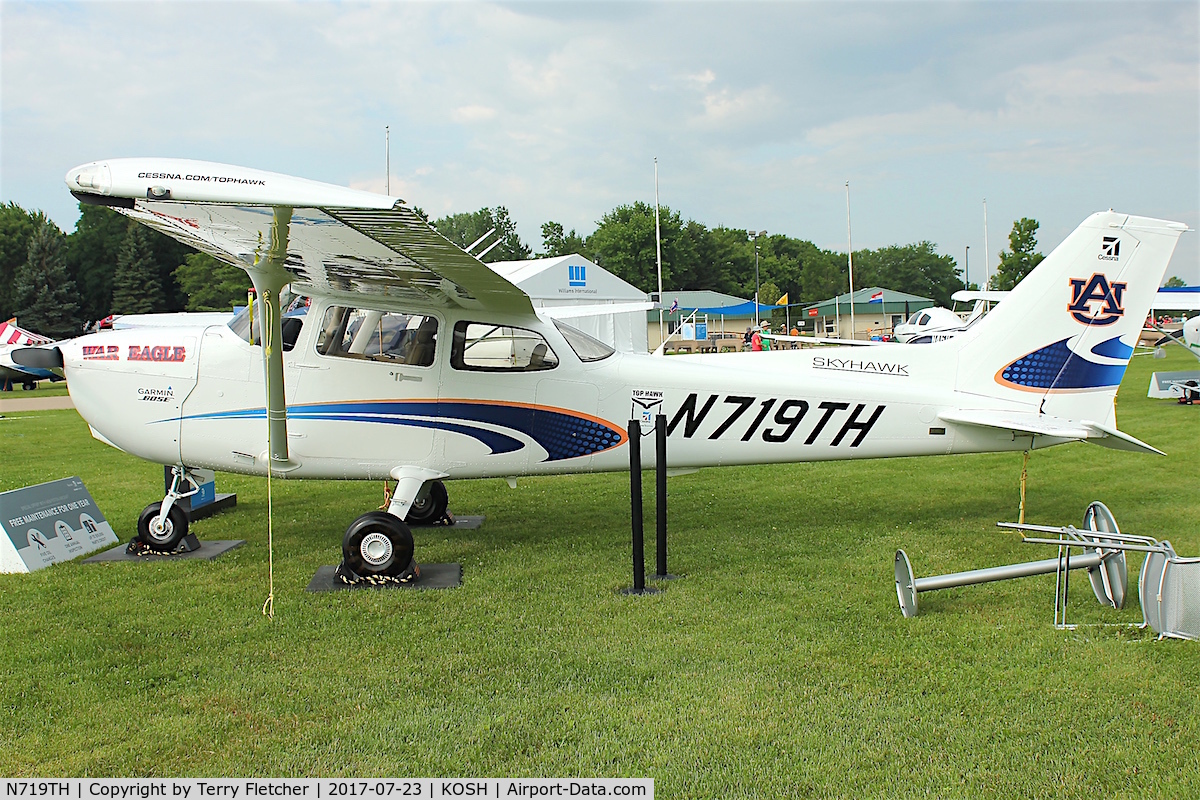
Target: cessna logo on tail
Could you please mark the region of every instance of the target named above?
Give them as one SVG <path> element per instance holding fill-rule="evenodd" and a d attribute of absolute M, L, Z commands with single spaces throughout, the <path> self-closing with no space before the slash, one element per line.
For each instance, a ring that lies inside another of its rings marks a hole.
<path fill-rule="evenodd" d="M 1098 260 L 1103 260 L 1118 261 L 1120 254 L 1120 240 L 1114 236 L 1102 236 L 1102 243 L 1101 252 L 1098 256 Z"/>
<path fill-rule="evenodd" d="M 1110 284 L 1103 273 L 1095 273 L 1088 279 L 1070 278 L 1069 282 L 1071 287 L 1072 299 L 1067 308 L 1074 319 L 1082 324 L 1102 326 L 1114 323 L 1124 315 L 1124 309 L 1121 302 L 1123 293 L 1127 285 L 1125 282 L 1114 282 Z M 1101 302 L 1100 306 L 1093 312 L 1093 302 Z M 1115 255 L 1119 243 L 1114 243 L 1112 248 Z"/>

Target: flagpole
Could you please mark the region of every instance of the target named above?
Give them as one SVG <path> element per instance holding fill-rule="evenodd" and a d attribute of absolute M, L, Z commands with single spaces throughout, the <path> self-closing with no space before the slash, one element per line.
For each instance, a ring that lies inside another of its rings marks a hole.
<path fill-rule="evenodd" d="M 850 339 L 856 339 L 856 330 L 854 309 L 853 268 L 851 230 L 849 181 L 845 183 L 846 189 L 847 223 L 848 247 L 848 265 L 850 297 L 851 334 Z"/>
<path fill-rule="evenodd" d="M 390 126 L 385 126 L 385 194 L 390 195 Z"/>
<path fill-rule="evenodd" d="M 655 156 L 654 161 L 655 191 L 655 221 L 658 289 L 659 301 L 659 323 L 660 345 L 664 339 L 662 306 L 663 300 L 663 290 L 661 260 L 661 241 L 659 217 L 659 198 L 658 177 L 657 160 Z"/>
<path fill-rule="evenodd" d="M 983 288 L 986 290 L 990 288 L 990 253 L 988 243 L 988 231 L 986 198 L 983 198 L 983 205 L 984 226 L 985 248 L 984 255 L 985 265 L 985 280 Z"/>

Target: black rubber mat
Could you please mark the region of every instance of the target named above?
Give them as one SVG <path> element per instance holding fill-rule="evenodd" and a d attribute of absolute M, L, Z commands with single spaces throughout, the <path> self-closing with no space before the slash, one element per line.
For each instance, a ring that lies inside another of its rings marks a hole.
<path fill-rule="evenodd" d="M 144 555 L 132 555 L 127 552 L 128 543 L 123 543 L 104 552 L 85 559 L 82 563 L 117 562 L 134 562 L 157 563 L 175 560 L 212 560 L 233 549 L 245 544 L 245 540 L 223 540 L 209 541 L 201 541 L 199 550 L 174 554 L 149 553 Z"/>
<path fill-rule="evenodd" d="M 450 526 L 422 525 L 417 525 L 409 526 L 414 530 L 428 530 L 447 529 L 470 530 L 478 529 L 483 523 L 486 518 L 485 516 L 456 516 L 454 524 Z"/>
<path fill-rule="evenodd" d="M 321 566 L 305 590 L 309 592 L 323 592 L 366 589 L 447 589 L 462 586 L 462 565 L 457 563 L 420 564 L 420 577 L 413 581 L 405 584 L 367 584 L 347 585 L 335 576 L 336 566 Z"/>

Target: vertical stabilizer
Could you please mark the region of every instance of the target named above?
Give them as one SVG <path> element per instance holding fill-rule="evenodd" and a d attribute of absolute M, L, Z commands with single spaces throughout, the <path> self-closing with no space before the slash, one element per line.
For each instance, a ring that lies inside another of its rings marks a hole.
<path fill-rule="evenodd" d="M 1057 247 L 994 310 L 960 336 L 958 386 L 960 391 L 1020 402 L 1041 413 L 1069 419 L 1111 423 L 1115 394 L 1180 234 L 1188 227 L 1180 223 L 1110 212 L 1094 213 Z"/>

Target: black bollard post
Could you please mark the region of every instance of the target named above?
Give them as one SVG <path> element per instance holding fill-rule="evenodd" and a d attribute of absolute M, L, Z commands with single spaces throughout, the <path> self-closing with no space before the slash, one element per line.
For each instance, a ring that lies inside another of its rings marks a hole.
<path fill-rule="evenodd" d="M 645 580 L 642 479 L 640 446 L 641 432 L 639 420 L 634 419 L 629 422 L 628 433 L 630 461 L 631 514 L 632 534 L 633 575 L 634 583 L 632 588 L 623 591 L 627 594 L 647 594 L 656 591 L 645 587 Z"/>
<path fill-rule="evenodd" d="M 655 418 L 656 448 L 656 561 L 657 570 L 654 578 L 660 580 L 673 579 L 675 576 L 669 574 L 667 568 L 667 457 L 666 453 L 667 441 L 667 417 L 659 413 Z"/>

